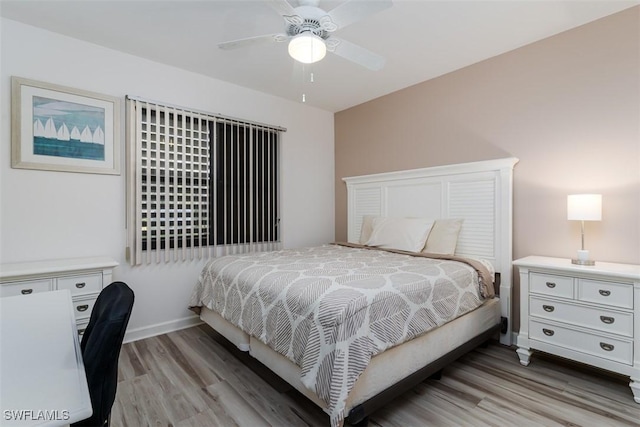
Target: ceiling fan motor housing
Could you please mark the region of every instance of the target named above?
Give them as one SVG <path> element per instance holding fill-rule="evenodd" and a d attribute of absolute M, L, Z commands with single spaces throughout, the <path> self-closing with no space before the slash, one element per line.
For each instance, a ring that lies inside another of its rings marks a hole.
<path fill-rule="evenodd" d="M 285 17 L 287 24 L 286 33 L 290 36 L 295 36 L 305 32 L 309 32 L 325 40 L 330 36 L 329 32 L 337 30 L 337 25 L 335 25 L 325 11 L 317 7 L 304 5 L 296 8 L 295 9 L 297 16 L 291 17 Z M 300 18 L 302 18 L 302 22 L 300 24 Z"/>
<path fill-rule="evenodd" d="M 327 39 L 329 36 L 328 32 L 321 28 L 320 24 L 318 21 L 310 19 L 305 19 L 301 25 L 288 25 L 286 32 L 290 36 L 294 36 L 305 32 L 309 32 L 323 39 Z"/>

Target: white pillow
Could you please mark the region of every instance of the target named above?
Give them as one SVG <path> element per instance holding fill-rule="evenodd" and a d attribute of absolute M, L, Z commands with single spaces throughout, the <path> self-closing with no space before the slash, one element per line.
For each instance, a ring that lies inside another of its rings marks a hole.
<path fill-rule="evenodd" d="M 439 219 L 435 221 L 427 240 L 426 244 L 422 252 L 428 253 L 454 255 L 457 244 L 458 236 L 460 232 L 463 221 L 463 219 Z"/>
<path fill-rule="evenodd" d="M 395 249 L 415 252 L 419 252 L 424 248 L 426 240 L 433 225 L 433 220 L 424 218 L 405 218 L 383 217 L 377 217 L 372 220 L 373 230 L 368 240 L 365 244 L 369 246 L 373 246 L 390 249 Z"/>
<path fill-rule="evenodd" d="M 364 245 L 369 239 L 373 230 L 373 221 L 376 216 L 370 215 L 364 215 L 363 218 L 361 228 L 361 232 L 360 236 L 359 243 Z"/>

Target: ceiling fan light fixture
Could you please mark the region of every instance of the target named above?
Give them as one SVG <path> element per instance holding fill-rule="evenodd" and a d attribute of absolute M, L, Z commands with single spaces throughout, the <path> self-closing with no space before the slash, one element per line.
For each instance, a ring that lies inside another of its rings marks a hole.
<path fill-rule="evenodd" d="M 325 57 L 327 49 L 324 40 L 318 36 L 310 32 L 304 32 L 293 37 L 289 43 L 288 48 L 289 55 L 294 59 L 302 63 L 309 64 L 317 62 L 321 60 Z"/>

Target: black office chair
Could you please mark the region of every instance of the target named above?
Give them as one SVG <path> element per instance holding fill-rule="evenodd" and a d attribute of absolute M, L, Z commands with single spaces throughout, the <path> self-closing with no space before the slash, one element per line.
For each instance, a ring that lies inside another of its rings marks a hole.
<path fill-rule="evenodd" d="M 81 348 L 93 412 L 91 417 L 73 424 L 73 426 L 85 426 L 100 427 L 109 425 L 110 413 L 115 397 L 117 385 L 118 359 L 126 328 L 132 311 L 134 300 L 134 293 L 124 282 L 113 282 L 102 290 L 96 301 L 87 327 L 81 341 Z"/>

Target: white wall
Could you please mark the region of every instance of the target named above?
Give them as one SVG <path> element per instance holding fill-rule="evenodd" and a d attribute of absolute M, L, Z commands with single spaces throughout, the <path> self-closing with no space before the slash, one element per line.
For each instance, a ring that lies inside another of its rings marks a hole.
<path fill-rule="evenodd" d="M 120 265 L 114 272 L 114 279 L 127 282 L 136 293 L 136 301 L 129 327 L 129 338 L 136 338 L 194 322 L 193 314 L 185 307 L 203 262 L 188 262 L 158 266 L 130 267 L 125 260 L 125 202 L 124 145 L 121 176 L 116 176 L 12 169 L 10 155 L 10 77 L 17 76 L 112 95 L 123 99 L 128 94 L 192 108 L 284 127 L 288 129 L 281 139 L 281 219 L 284 247 L 298 247 L 319 244 L 334 240 L 334 139 L 333 114 L 296 103 L 53 33 L 2 18 L 1 23 L 0 139 L 0 261 L 4 263 L 60 258 L 108 255 L 119 261 Z M 124 116 L 121 142 L 124 144 Z"/>

